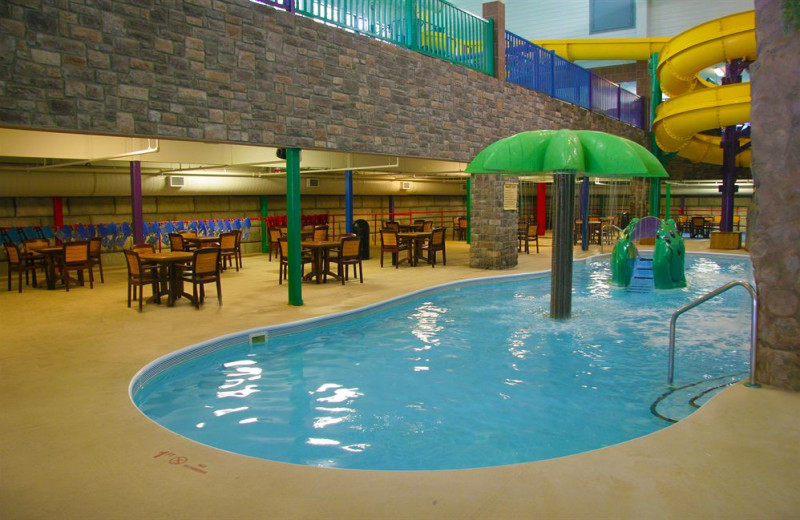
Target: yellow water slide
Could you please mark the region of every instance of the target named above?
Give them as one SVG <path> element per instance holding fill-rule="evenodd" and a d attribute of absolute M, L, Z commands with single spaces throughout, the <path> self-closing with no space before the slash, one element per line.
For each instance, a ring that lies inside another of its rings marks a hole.
<path fill-rule="evenodd" d="M 599 60 L 618 59 L 647 60 L 651 52 L 659 52 L 658 76 L 662 89 L 671 99 L 659 105 L 653 127 L 657 143 L 663 151 L 672 152 L 695 162 L 722 164 L 722 151 L 719 137 L 706 135 L 701 132 L 748 122 L 750 118 L 750 84 L 744 83 L 720 86 L 707 82 L 697 75 L 703 69 L 739 58 L 753 61 L 756 56 L 755 23 L 754 10 L 723 17 L 697 26 L 669 39 L 664 38 L 603 40 L 591 39 L 560 41 L 538 41 L 534 42 L 570 60 Z M 737 156 L 737 166 L 749 166 L 751 155 L 749 148 Z"/>

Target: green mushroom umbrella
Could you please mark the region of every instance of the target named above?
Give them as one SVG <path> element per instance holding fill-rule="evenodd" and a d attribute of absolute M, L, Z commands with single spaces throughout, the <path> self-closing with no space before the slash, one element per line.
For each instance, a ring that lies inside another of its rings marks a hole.
<path fill-rule="evenodd" d="M 554 180 L 554 206 L 552 271 L 550 316 L 555 319 L 568 318 L 571 312 L 574 210 L 574 174 L 581 174 L 607 178 L 626 178 L 639 177 L 668 178 L 667 173 L 657 158 L 641 145 L 621 137 L 601 132 L 585 130 L 539 130 L 522 132 L 495 142 L 477 154 L 466 169 L 466 173 L 525 175 L 552 173 Z"/>

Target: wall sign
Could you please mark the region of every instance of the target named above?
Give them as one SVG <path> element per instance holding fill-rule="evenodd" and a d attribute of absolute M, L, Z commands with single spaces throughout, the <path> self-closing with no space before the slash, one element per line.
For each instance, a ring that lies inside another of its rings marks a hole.
<path fill-rule="evenodd" d="M 514 182 L 515 183 L 504 183 L 503 188 L 503 210 L 514 211 L 518 210 L 518 183 Z"/>

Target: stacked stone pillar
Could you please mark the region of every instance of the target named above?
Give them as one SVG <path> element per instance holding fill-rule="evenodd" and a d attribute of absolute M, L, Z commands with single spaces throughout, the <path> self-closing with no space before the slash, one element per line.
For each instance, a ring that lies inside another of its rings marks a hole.
<path fill-rule="evenodd" d="M 518 261 L 517 242 L 518 210 L 504 210 L 504 183 L 518 183 L 518 178 L 513 176 L 486 174 L 472 174 L 472 206 L 471 229 L 470 267 L 476 268 L 501 270 L 516 266 Z"/>

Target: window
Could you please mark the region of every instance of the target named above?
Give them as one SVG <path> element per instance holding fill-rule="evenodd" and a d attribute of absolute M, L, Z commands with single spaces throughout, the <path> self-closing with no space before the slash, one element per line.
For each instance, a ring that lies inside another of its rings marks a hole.
<path fill-rule="evenodd" d="M 625 29 L 635 28 L 635 0 L 590 0 L 590 32 L 593 33 Z"/>

